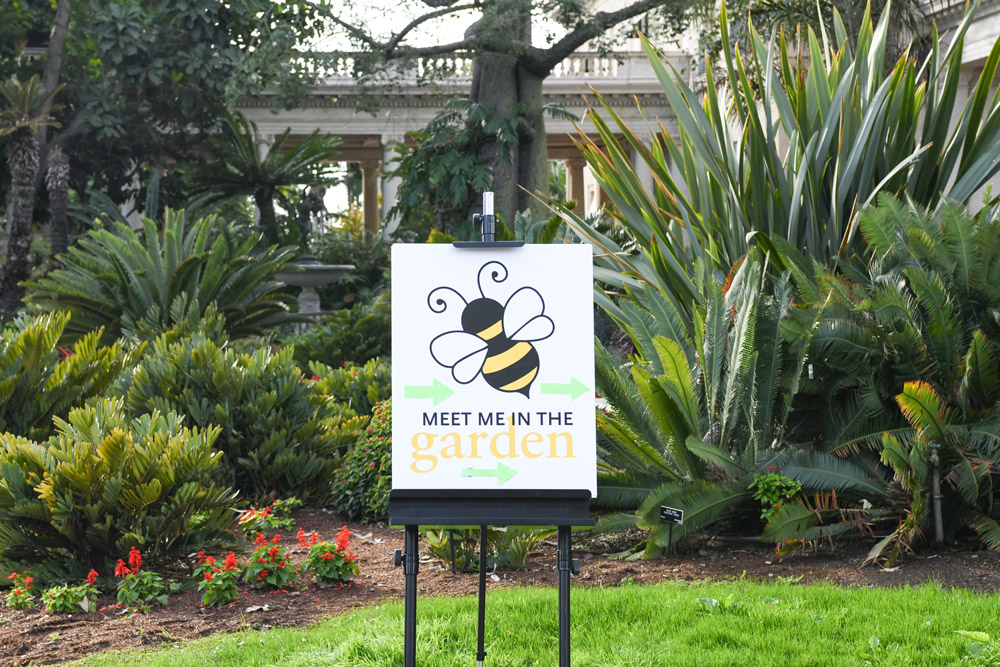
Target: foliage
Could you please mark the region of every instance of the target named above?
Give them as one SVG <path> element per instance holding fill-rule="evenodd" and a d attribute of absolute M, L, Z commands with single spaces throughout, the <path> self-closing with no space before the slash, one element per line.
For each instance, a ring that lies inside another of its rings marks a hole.
<path fill-rule="evenodd" d="M 154 221 L 144 218 L 143 239 L 124 223 L 93 230 L 60 259 L 66 268 L 55 271 L 36 282 L 29 283 L 32 306 L 43 309 L 65 308 L 74 314 L 66 333 L 83 334 L 104 326 L 106 338 L 114 338 L 124 333 L 144 339 L 151 339 L 185 317 L 205 315 L 211 303 L 224 318 L 226 331 L 233 337 L 250 335 L 294 320 L 288 311 L 292 299 L 282 291 L 285 287 L 274 278 L 294 259 L 291 248 L 256 249 L 257 236 L 239 239 L 232 228 L 212 216 L 190 221 L 184 211 L 167 211 L 161 238 Z"/>
<path fill-rule="evenodd" d="M 753 498 L 761 503 L 762 508 L 761 519 L 766 522 L 772 515 L 777 510 L 786 502 L 795 497 L 802 489 L 801 483 L 776 472 L 772 465 L 769 472 L 755 475 L 750 485 L 750 489 L 754 491 Z"/>
<path fill-rule="evenodd" d="M 369 522 L 386 521 L 388 517 L 388 498 L 391 485 L 391 399 L 375 405 L 371 420 L 364 434 L 344 457 L 342 464 L 334 473 L 332 481 L 332 502 L 344 519 Z"/>
<path fill-rule="evenodd" d="M 401 180 L 397 200 L 389 213 L 389 217 L 400 216 L 403 229 L 413 229 L 423 236 L 432 228 L 447 234 L 455 234 L 462 223 L 469 218 L 469 209 L 476 204 L 480 194 L 491 189 L 493 167 L 510 165 L 514 150 L 521 140 L 521 135 L 532 131 L 520 111 L 509 117 L 486 105 L 467 98 L 452 98 L 425 128 L 407 133 L 415 145 L 399 142 L 394 147 L 401 156 L 392 175 Z M 488 141 L 496 144 L 494 163 L 484 163 L 478 159 L 483 147 Z"/>
<path fill-rule="evenodd" d="M 290 583 L 295 583 L 298 578 L 298 571 L 291 568 L 288 562 L 284 547 L 280 546 L 281 534 L 276 534 L 270 542 L 263 534 L 258 533 L 255 542 L 256 547 L 250 558 L 243 575 L 244 579 L 254 585 L 266 588 L 280 589 L 284 588 Z"/>
<path fill-rule="evenodd" d="M 384 291 L 371 302 L 359 303 L 348 309 L 339 310 L 319 320 L 316 324 L 302 332 L 281 339 L 284 345 L 295 346 L 295 360 L 304 368 L 314 361 L 338 369 L 345 364 L 366 365 L 374 359 L 388 356 L 391 350 L 391 297 L 389 291 Z"/>
<path fill-rule="evenodd" d="M 635 524 L 650 531 L 645 553 L 653 557 L 669 545 L 669 526 L 658 519 L 661 504 L 684 509 L 685 522 L 672 530 L 675 539 L 746 510 L 751 498 L 749 488 L 755 475 L 788 462 L 797 422 L 790 419 L 804 365 L 808 338 L 789 334 L 781 324 L 788 316 L 792 288 L 784 276 L 772 284 L 764 273 L 764 261 L 755 249 L 725 285 L 710 278 L 692 315 L 693 337 L 682 323 L 684 314 L 663 296 L 648 288 L 644 294 L 651 311 L 641 308 L 638 299 L 623 302 L 616 312 L 639 354 L 629 369 L 599 344 L 597 348 L 597 389 L 613 409 L 598 416 L 598 427 L 606 438 L 601 449 L 597 504 L 610 509 L 636 510 L 634 514 L 614 514 L 602 521 L 603 528 Z"/>
<path fill-rule="evenodd" d="M 271 245 L 279 242 L 274 204 L 274 199 L 280 188 L 301 185 L 333 184 L 333 161 L 342 143 L 340 139 L 316 130 L 311 134 L 286 147 L 291 128 L 276 136 L 265 155 L 261 156 L 261 146 L 265 143 L 259 134 L 256 124 L 237 112 L 231 112 L 223 120 L 221 136 L 213 142 L 213 152 L 220 160 L 202 166 L 191 173 L 188 190 L 191 195 L 201 197 L 203 204 L 208 205 L 251 195 L 260 213 L 260 225 L 265 241 Z"/>
<path fill-rule="evenodd" d="M 116 600 L 119 606 L 131 610 L 137 610 L 143 613 L 148 612 L 150 605 L 155 602 L 165 607 L 167 603 L 167 587 L 159 574 L 142 568 L 142 559 L 140 551 L 132 545 L 128 557 L 128 566 L 120 558 L 115 569 L 115 577 L 119 578 Z"/>
<path fill-rule="evenodd" d="M 88 0 L 84 2 L 4 2 L 0 8 L 0 17 L 11 40 L 1 39 L 3 47 L 0 69 L 15 67 L 26 77 L 60 63 L 53 76 L 67 85 L 59 95 L 65 106 L 56 116 L 65 129 L 45 143 L 63 146 L 71 159 L 71 185 L 85 200 L 88 187 L 103 191 L 120 204 L 136 193 L 132 178 L 139 172 L 204 158 L 206 139 L 215 130 L 226 109 L 243 97 L 270 88 L 275 102 L 284 106 L 302 98 L 318 74 L 309 68 L 292 65 L 307 58 L 301 48 L 325 30 L 321 18 L 327 2 L 304 0 L 276 3 L 265 0 L 238 0 L 222 3 L 211 0 L 174 0 L 168 4 L 155 0 Z M 64 46 L 58 55 L 51 50 L 59 32 L 55 17 L 57 5 L 69 4 Z M 50 49 L 44 58 L 17 57 L 18 44 Z"/>
<path fill-rule="evenodd" d="M 319 236 L 314 243 L 316 255 L 323 264 L 351 264 L 355 268 L 335 282 L 317 289 L 324 310 L 339 310 L 356 306 L 376 298 L 389 287 L 388 277 L 391 241 L 411 239 L 413 235 L 404 232 L 394 235 L 395 239 L 388 239 L 381 234 L 365 238 L 353 234 L 348 230 L 334 229 Z"/>
<path fill-rule="evenodd" d="M 145 549 L 151 560 L 158 561 L 230 541 L 227 530 L 233 522 L 229 509 L 236 495 L 209 480 L 222 456 L 211 449 L 219 433 L 218 427 L 187 429 L 176 414 L 154 411 L 129 421 L 121 399 L 100 399 L 88 407 L 71 410 L 66 421 L 54 417 L 56 434 L 41 444 L 12 434 L 0 434 L 0 561 L 45 580 L 72 578 L 91 567 L 110 573 L 113 556 L 133 546 Z M 198 526 L 191 526 L 195 515 L 202 517 Z"/>
<path fill-rule="evenodd" d="M 93 568 L 82 583 L 75 586 L 59 585 L 48 588 L 41 594 L 42 603 L 47 613 L 62 613 L 71 614 L 81 610 L 85 613 L 90 613 L 96 611 L 96 604 L 99 592 L 94 586 L 98 577 L 98 573 Z"/>
<path fill-rule="evenodd" d="M 221 568 L 216 566 L 215 558 L 202 552 L 198 553 L 199 563 L 194 572 L 195 576 L 198 580 L 198 590 L 204 591 L 201 605 L 209 606 L 223 606 L 231 603 L 238 599 L 239 593 L 237 586 L 237 582 L 242 575 L 241 569 L 238 563 L 234 552 L 230 551 L 227 555 Z"/>
<path fill-rule="evenodd" d="M 32 592 L 32 586 L 34 579 L 27 575 L 20 575 L 14 572 L 7 578 L 13 582 L 11 591 L 6 596 L 5 603 L 8 608 L 15 609 L 21 609 L 30 608 L 33 604 L 35 597 Z"/>
<path fill-rule="evenodd" d="M 216 445 L 224 454 L 217 477 L 255 501 L 294 495 L 307 502 L 319 502 L 329 494 L 329 481 L 338 466 L 341 452 L 357 438 L 365 420 L 346 413 L 333 401 L 322 395 L 293 362 L 290 347 L 274 352 L 265 348 L 241 355 L 226 346 L 225 337 L 212 339 L 200 332 L 171 342 L 168 334 L 157 339 L 134 372 L 126 401 L 132 411 L 177 411 L 200 427 L 221 429 Z"/>
<path fill-rule="evenodd" d="M 269 505 L 262 508 L 252 507 L 242 512 L 239 517 L 238 522 L 240 528 L 248 538 L 260 532 L 265 532 L 271 529 L 291 530 L 295 525 L 294 519 L 289 515 L 291 510 L 302 506 L 302 501 L 294 497 L 286 499 L 276 499 Z"/>
<path fill-rule="evenodd" d="M 528 556 L 537 548 L 540 543 L 549 538 L 556 532 L 552 529 L 515 526 L 491 527 L 487 529 L 486 568 L 507 567 L 519 569 L 524 568 Z M 424 532 L 424 537 L 428 552 L 435 558 L 445 564 L 450 564 L 453 544 L 455 553 L 455 566 L 458 571 L 477 571 L 481 562 L 482 552 L 480 543 L 481 531 L 474 529 L 432 529 Z"/>
<path fill-rule="evenodd" d="M 50 313 L 20 318 L 0 332 L 0 431 L 37 440 L 50 436 L 53 417 L 65 418 L 70 409 L 81 406 L 87 399 L 101 395 L 115 382 L 124 368 L 131 367 L 143 350 L 143 345 L 126 352 L 120 343 L 107 347 L 97 345 L 103 334 L 100 329 L 85 335 L 69 348 L 58 346 L 71 316 L 67 311 L 55 311 Z"/>
<path fill-rule="evenodd" d="M 315 576 L 317 584 L 321 586 L 348 581 L 353 575 L 359 572 L 354 554 L 349 551 L 349 538 L 353 534 L 345 525 L 338 531 L 335 545 L 328 542 L 313 542 L 309 547 L 309 552 L 303 564 L 303 569 L 308 569 Z"/>
<path fill-rule="evenodd" d="M 725 5 L 720 18 L 726 79 L 718 89 L 712 76 L 708 77 L 705 101 L 643 41 L 645 49 L 679 125 L 676 136 L 661 129 L 662 140 L 648 148 L 608 105 L 604 106 L 616 129 L 592 113 L 603 145 L 581 136 L 584 153 L 598 181 L 614 205 L 614 215 L 646 252 L 636 257 L 622 257 L 620 248 L 567 211 L 562 215 L 601 251 L 599 278 L 622 290 L 655 287 L 683 309 L 687 318 L 701 297 L 699 281 L 709 274 L 726 275 L 751 244 L 783 250 L 770 256 L 780 270 L 786 247 L 799 248 L 822 263 L 835 256 L 847 256 L 859 249 L 858 214 L 882 192 L 904 193 L 920 205 L 934 206 L 944 198 L 966 203 L 1000 168 L 994 157 L 1000 149 L 1000 98 L 988 99 L 1000 56 L 1000 39 L 996 42 L 964 110 L 956 107 L 964 38 L 975 13 L 968 13 L 946 48 L 935 31 L 929 57 L 921 65 L 905 55 L 883 75 L 890 12 L 885 12 L 876 27 L 866 15 L 854 51 L 837 13 L 833 38 L 808 31 L 798 58 L 783 35 L 773 34 L 767 43 L 751 28 L 752 48 L 747 56 L 732 50 Z M 656 188 L 646 192 L 627 155 L 634 149 L 652 173 Z M 613 140 L 619 133 L 627 137 L 626 147 Z"/>
<path fill-rule="evenodd" d="M 1000 214 L 987 206 L 974 218 L 961 205 L 947 202 L 934 212 L 884 196 L 861 216 L 860 227 L 869 251 L 860 259 L 840 262 L 837 273 L 800 273 L 800 291 L 815 293 L 827 304 L 821 324 L 816 330 L 810 357 L 819 379 L 814 401 L 829 408 L 815 416 L 820 429 L 830 433 L 825 449 L 833 456 L 816 455 L 808 465 L 782 471 L 815 491 L 834 489 L 842 497 L 851 493 L 857 502 L 887 497 L 895 500 L 879 508 L 860 507 L 845 513 L 844 508 L 830 507 L 819 513 L 805 502 L 784 506 L 763 536 L 777 542 L 798 538 L 813 539 L 830 533 L 837 525 L 876 518 L 891 518 L 897 526 L 872 551 L 869 558 L 885 557 L 892 562 L 930 531 L 930 458 L 939 446 L 946 537 L 951 540 L 962 527 L 972 527 L 987 546 L 1000 547 L 1000 532 L 994 519 L 995 463 L 1000 455 L 997 402 L 1000 397 L 1000 351 L 997 346 L 1000 328 L 994 314 L 1000 307 L 1000 247 L 996 243 Z M 813 465 L 847 464 L 846 457 L 868 472 L 866 479 L 843 477 L 839 486 L 817 488 Z"/>
<path fill-rule="evenodd" d="M 371 359 L 361 367 L 347 361 L 336 369 L 314 362 L 309 363 L 310 370 L 314 373 L 313 379 L 316 389 L 325 396 L 355 413 L 362 415 L 370 415 L 375 405 L 391 397 L 391 368 L 379 359 Z"/>

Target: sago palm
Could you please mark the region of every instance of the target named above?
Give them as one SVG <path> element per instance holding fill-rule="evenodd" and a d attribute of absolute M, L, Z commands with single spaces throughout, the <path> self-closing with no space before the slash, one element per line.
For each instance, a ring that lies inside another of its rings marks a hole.
<path fill-rule="evenodd" d="M 32 231 L 32 217 L 35 198 L 35 183 L 39 165 L 39 145 L 36 133 L 41 126 L 54 123 L 53 117 L 41 112 L 62 86 L 58 86 L 47 92 L 42 87 L 40 78 L 36 75 L 23 83 L 15 76 L 6 82 L 0 83 L 0 99 L 4 105 L 0 110 L 0 137 L 7 136 L 7 160 L 12 179 L 7 202 L 8 232 L 6 242 L 6 259 L 0 270 L 0 316 L 11 317 L 20 305 L 23 289 L 19 284 L 30 275 L 29 257 Z"/>
<path fill-rule="evenodd" d="M 672 532 L 675 539 L 754 506 L 750 486 L 754 475 L 789 461 L 794 428 L 789 420 L 805 360 L 808 338 L 787 340 L 780 326 L 791 303 L 791 287 L 784 277 L 773 284 L 765 274 L 761 254 L 753 250 L 728 285 L 709 278 L 703 297 L 704 306 L 693 309 L 693 337 L 680 325 L 681 314 L 652 289 L 645 294 L 652 310 L 644 310 L 634 300 L 623 302 L 624 325 L 640 352 L 627 372 L 613 356 L 598 345 L 597 364 L 598 389 L 613 409 L 598 419 L 604 439 L 597 504 L 610 509 L 629 509 L 635 512 L 606 517 L 604 527 L 636 524 L 650 531 L 645 554 L 653 557 L 668 545 L 668 526 L 659 521 L 659 507 L 664 504 L 685 510 L 684 523 Z M 660 329 L 671 337 L 660 335 L 654 326 L 660 322 L 675 322 Z"/>
<path fill-rule="evenodd" d="M 261 150 L 265 144 L 255 124 L 237 112 L 227 117 L 223 122 L 221 134 L 214 144 L 217 161 L 212 161 L 194 171 L 190 179 L 190 194 L 202 197 L 205 205 L 251 195 L 260 215 L 259 223 L 267 243 L 279 243 L 274 200 L 280 187 L 334 183 L 333 161 L 342 142 L 339 138 L 317 131 L 295 142 L 289 141 L 290 128 L 275 137 L 273 143 L 262 157 Z"/>

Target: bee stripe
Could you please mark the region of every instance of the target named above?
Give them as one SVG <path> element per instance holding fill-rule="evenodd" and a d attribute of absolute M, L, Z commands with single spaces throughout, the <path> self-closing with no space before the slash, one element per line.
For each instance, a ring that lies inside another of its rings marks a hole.
<path fill-rule="evenodd" d="M 493 373 L 504 369 L 522 359 L 533 347 L 527 342 L 519 342 L 509 349 L 501 353 L 487 358 L 484 363 L 482 369 L 483 373 Z"/>
<path fill-rule="evenodd" d="M 531 383 L 538 371 L 537 366 L 517 380 L 501 387 L 500 388 L 501 390 L 510 392 L 517 391 Z"/>
<path fill-rule="evenodd" d="M 477 333 L 476 335 L 483 340 L 490 340 L 503 332 L 502 321 L 497 321 L 495 324 Z"/>

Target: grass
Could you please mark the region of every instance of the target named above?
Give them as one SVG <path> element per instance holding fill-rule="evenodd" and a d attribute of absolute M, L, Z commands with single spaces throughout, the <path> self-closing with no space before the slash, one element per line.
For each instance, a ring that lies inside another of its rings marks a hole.
<path fill-rule="evenodd" d="M 841 589 L 830 585 L 804 586 L 740 582 L 667 582 L 653 586 L 626 585 L 607 589 L 574 589 L 572 598 L 572 664 L 576 667 L 645 667 L 735 665 L 832 665 L 1000 665 L 1000 654 L 982 633 L 1000 639 L 1000 596 L 945 590 L 933 584 L 911 589 Z M 397 603 L 358 611 L 303 629 L 285 629 L 222 635 L 153 651 L 102 654 L 72 664 L 90 667 L 204 667 L 389 667 L 402 664 L 403 605 Z M 505 589 L 490 592 L 487 599 L 487 667 L 551 666 L 557 663 L 557 610 L 555 589 Z M 422 667 L 467 667 L 475 664 L 475 598 L 422 599 L 418 603 L 418 664 Z"/>

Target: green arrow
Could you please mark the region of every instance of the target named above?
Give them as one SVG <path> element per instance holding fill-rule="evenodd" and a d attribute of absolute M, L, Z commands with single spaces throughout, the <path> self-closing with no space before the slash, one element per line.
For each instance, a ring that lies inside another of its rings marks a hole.
<path fill-rule="evenodd" d="M 541 383 L 541 393 L 546 394 L 569 394 L 573 400 L 589 392 L 588 387 L 575 378 L 571 378 L 570 383 Z"/>
<path fill-rule="evenodd" d="M 454 394 L 455 392 L 438 380 L 434 379 L 432 384 L 423 386 L 419 385 L 404 386 L 404 398 L 411 399 L 433 399 L 433 405 L 436 406 Z"/>
<path fill-rule="evenodd" d="M 496 477 L 499 486 L 503 484 L 517 474 L 517 471 L 497 461 L 497 466 L 495 470 L 487 469 L 480 469 L 468 468 L 462 470 L 462 476 L 467 477 Z"/>

